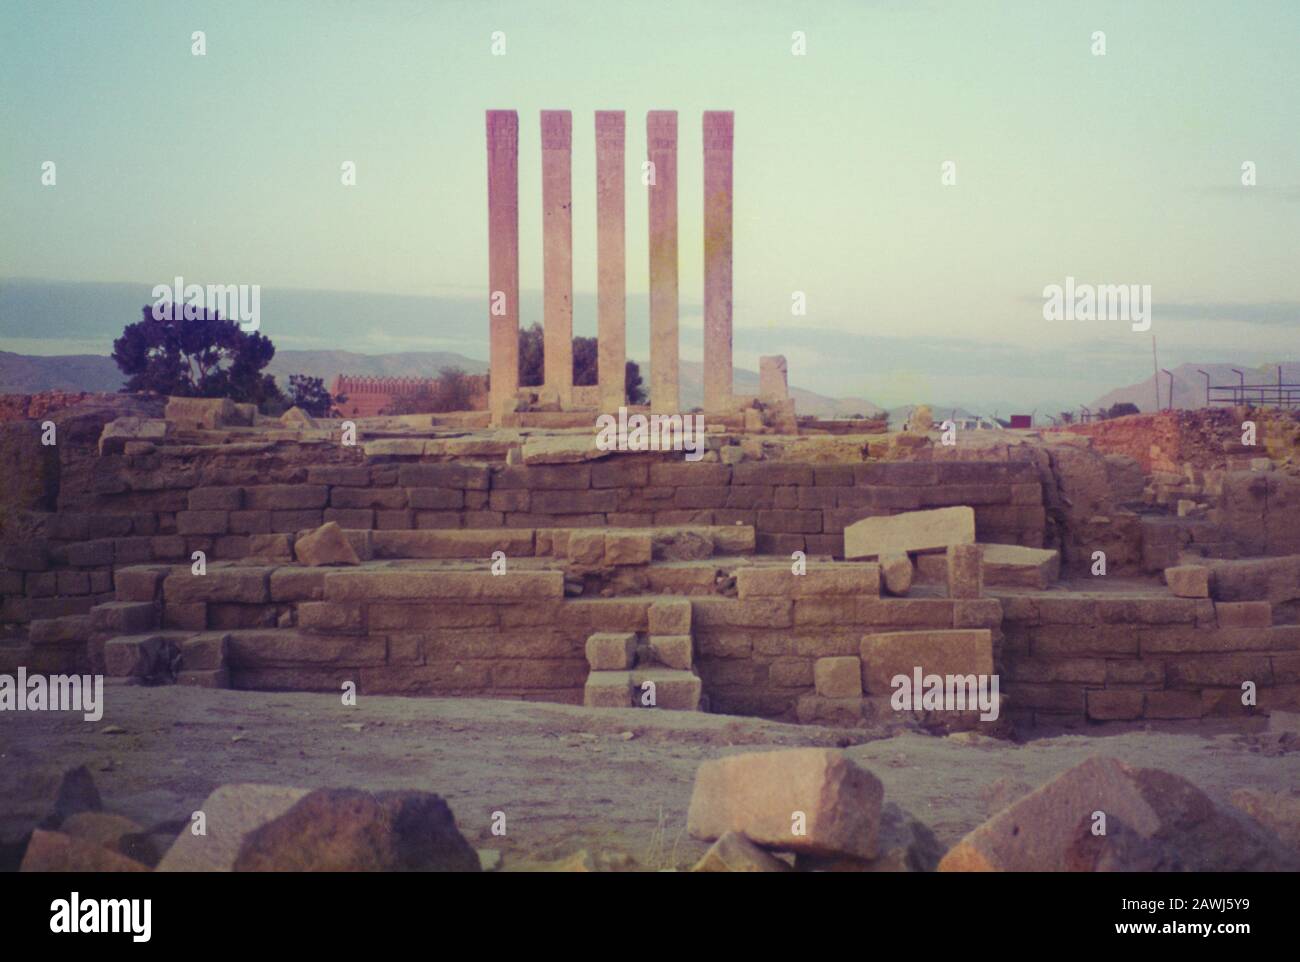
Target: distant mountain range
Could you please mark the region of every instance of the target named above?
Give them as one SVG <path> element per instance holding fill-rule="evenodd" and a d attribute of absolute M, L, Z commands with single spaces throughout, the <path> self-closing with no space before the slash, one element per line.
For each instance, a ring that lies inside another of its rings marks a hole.
<path fill-rule="evenodd" d="M 453 366 L 472 374 L 487 373 L 488 363 L 453 352 L 411 352 L 371 355 L 345 351 L 279 350 L 267 369 L 286 388 L 291 373 L 323 378 L 327 387 L 337 374 L 384 377 L 428 377 Z M 0 392 L 29 394 L 50 390 L 109 392 L 120 390 L 124 379 L 111 357 L 92 355 L 33 356 L 0 351 Z M 790 387 L 799 413 L 824 417 L 875 416 L 883 411 L 878 405 L 862 398 L 832 398 L 796 387 Z M 682 408 L 701 406 L 703 396 L 703 365 L 682 359 L 679 371 Z M 760 375 L 737 367 L 734 382 L 737 393 L 757 394 Z M 648 375 L 648 366 L 640 361 L 644 378 Z"/>
<path fill-rule="evenodd" d="M 1247 385 L 1276 384 L 1280 366 L 1282 382 L 1291 384 L 1300 383 L 1300 363 L 1287 363 L 1250 367 L 1221 363 L 1184 364 L 1172 369 L 1172 407 L 1179 409 L 1199 408 L 1206 405 L 1206 373 L 1210 384 L 1216 386 Z M 1156 383 L 1154 375 L 1137 383 L 1111 391 L 1094 401 L 1090 407 L 1094 412 L 1124 402 L 1134 403 L 1143 413 L 1156 410 Z M 1159 405 L 1162 410 L 1170 405 L 1170 377 L 1161 371 L 1159 378 Z"/>

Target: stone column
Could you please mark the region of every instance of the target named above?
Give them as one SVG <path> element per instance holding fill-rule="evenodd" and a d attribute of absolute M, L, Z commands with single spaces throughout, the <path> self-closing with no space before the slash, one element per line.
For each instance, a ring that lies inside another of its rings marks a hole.
<path fill-rule="evenodd" d="M 564 410 L 572 407 L 573 384 L 572 327 L 573 285 L 572 254 L 571 139 L 571 111 L 541 111 L 544 299 L 544 384 L 542 395 L 545 400 L 558 401 Z"/>
<path fill-rule="evenodd" d="M 782 401 L 789 398 L 787 369 L 787 362 L 785 356 L 778 355 L 774 356 L 760 356 L 759 361 L 759 374 L 760 378 L 759 393 L 760 399 Z"/>
<path fill-rule="evenodd" d="M 518 388 L 519 271 L 518 246 L 518 118 L 515 111 L 489 110 L 486 114 L 488 169 L 489 237 L 490 407 L 493 421 L 499 423 L 502 414 L 514 409 Z"/>
<path fill-rule="evenodd" d="M 733 392 L 733 326 L 732 243 L 733 207 L 732 196 L 733 174 L 733 135 L 734 113 L 729 111 L 707 111 L 703 113 L 704 181 L 704 283 L 703 406 L 706 412 L 721 411 L 730 408 Z"/>
<path fill-rule="evenodd" d="M 676 111 L 650 111 L 647 115 L 647 146 L 653 179 L 647 185 L 649 202 L 650 368 L 650 399 L 652 412 L 679 413 L 678 346 L 678 248 L 676 170 L 677 118 Z"/>
<path fill-rule="evenodd" d="M 595 116 L 597 171 L 598 364 L 600 407 L 603 412 L 614 413 L 625 403 L 626 329 L 625 233 L 625 116 L 623 111 L 597 111 Z"/>

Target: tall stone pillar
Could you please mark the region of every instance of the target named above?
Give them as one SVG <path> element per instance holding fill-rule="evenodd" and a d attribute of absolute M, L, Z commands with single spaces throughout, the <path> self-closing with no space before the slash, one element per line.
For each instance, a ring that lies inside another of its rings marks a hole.
<path fill-rule="evenodd" d="M 515 111 L 489 110 L 486 114 L 488 169 L 489 234 L 490 407 L 494 422 L 499 422 L 504 412 L 513 410 L 518 390 L 519 272 L 518 243 L 518 118 Z"/>
<path fill-rule="evenodd" d="M 703 408 L 710 412 L 729 409 L 733 394 L 733 254 L 732 245 L 733 223 L 733 136 L 734 114 L 729 111 L 707 111 L 703 114 L 704 226 L 704 279 Z"/>
<path fill-rule="evenodd" d="M 562 408 L 571 408 L 573 392 L 572 318 L 573 304 L 571 162 L 571 131 L 572 117 L 570 111 L 541 111 L 544 299 L 544 385 L 542 395 L 546 401 L 558 400 Z"/>
<path fill-rule="evenodd" d="M 650 111 L 647 115 L 648 158 L 653 178 L 647 185 L 649 201 L 650 369 L 650 399 L 652 412 L 679 413 L 678 344 L 678 251 L 676 174 L 677 116 L 676 111 Z"/>
<path fill-rule="evenodd" d="M 612 413 L 625 404 L 626 334 L 625 209 L 625 115 L 623 111 L 597 111 L 595 117 L 596 130 L 598 315 L 598 376 L 601 411 Z"/>

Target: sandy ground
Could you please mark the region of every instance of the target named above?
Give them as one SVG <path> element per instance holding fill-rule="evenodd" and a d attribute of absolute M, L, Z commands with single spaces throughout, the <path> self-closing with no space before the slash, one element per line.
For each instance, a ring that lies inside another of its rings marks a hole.
<path fill-rule="evenodd" d="M 107 808 L 146 824 L 187 817 L 216 786 L 233 782 L 428 790 L 446 797 L 464 834 L 476 847 L 500 850 L 505 870 L 530 868 L 579 850 L 629 857 L 640 868 L 688 867 L 706 848 L 684 832 L 695 768 L 701 760 L 734 752 L 796 746 L 840 746 L 883 781 L 887 797 L 927 824 L 949 845 L 986 818 L 991 798 L 1017 782 L 1034 787 L 1096 752 L 1182 774 L 1223 804 L 1232 790 L 1246 785 L 1282 791 L 1300 784 L 1300 754 L 1270 755 L 1256 736 L 1203 723 L 1055 733 L 1016 743 L 968 735 L 937 737 L 909 732 L 887 737 L 867 731 L 783 724 L 730 716 L 646 710 L 598 710 L 509 701 L 362 696 L 357 707 L 344 707 L 337 695 L 241 692 L 166 687 L 109 689 L 104 719 L 90 723 L 71 713 L 6 712 L 0 716 L 0 835 L 8 837 L 43 814 L 42 782 L 65 769 L 85 763 L 92 771 Z M 505 811 L 507 835 L 493 837 L 490 827 L 494 811 Z"/>

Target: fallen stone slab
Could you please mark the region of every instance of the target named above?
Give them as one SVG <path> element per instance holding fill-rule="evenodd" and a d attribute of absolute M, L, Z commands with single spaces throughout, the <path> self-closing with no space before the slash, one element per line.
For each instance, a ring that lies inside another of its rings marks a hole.
<path fill-rule="evenodd" d="M 984 543 L 983 548 L 982 576 L 986 585 L 1046 589 L 1060 578 L 1060 556 L 1057 550 L 989 543 Z"/>
<path fill-rule="evenodd" d="M 311 567 L 329 565 L 360 565 L 360 559 L 347 536 L 336 522 L 329 521 L 310 533 L 298 538 L 294 545 L 294 551 L 298 562 Z"/>
<path fill-rule="evenodd" d="M 101 845 L 59 832 L 36 829 L 32 834 L 20 867 L 20 872 L 146 872 L 150 870 L 148 866 Z"/>
<path fill-rule="evenodd" d="M 232 869 L 236 871 L 380 871 L 481 872 L 478 855 L 457 829 L 451 810 L 439 795 L 417 791 L 391 791 L 372 793 L 354 789 L 318 789 L 303 797 L 281 815 L 245 835 Z"/>
<path fill-rule="evenodd" d="M 714 841 L 729 831 L 742 833 L 757 845 L 776 850 L 825 855 L 848 855 L 869 859 L 877 857 L 883 788 L 878 779 L 838 750 L 807 748 L 734 755 L 704 762 L 698 768 L 688 814 L 688 833 L 695 838 Z"/>
<path fill-rule="evenodd" d="M 295 787 L 252 784 L 231 784 L 219 787 L 208 796 L 198 810 L 203 814 L 204 835 L 193 834 L 197 824 L 193 820 L 179 835 L 158 864 L 157 871 L 232 871 L 245 836 L 282 815 L 307 794 L 307 790 Z"/>
<path fill-rule="evenodd" d="M 1129 870 L 1238 871 L 1289 870 L 1300 864 L 1275 837 L 1244 819 L 1217 808 L 1211 799 L 1183 777 L 1155 769 L 1133 768 L 1109 757 L 1092 756 L 1009 806 L 969 833 L 942 858 L 939 871 L 1104 871 Z M 1099 824 L 1096 812 L 1104 814 L 1106 835 L 1094 835 L 1093 826 Z"/>
<path fill-rule="evenodd" d="M 930 510 L 905 512 L 896 515 L 866 518 L 847 526 L 844 531 L 845 547 L 844 557 L 848 560 L 878 557 L 885 554 L 944 550 L 950 545 L 975 543 L 975 514 L 971 506 L 955 506 Z"/>
<path fill-rule="evenodd" d="M 700 859 L 690 871 L 695 872 L 789 872 L 793 870 L 790 865 L 756 845 L 742 834 L 730 831 L 723 834 Z"/>

